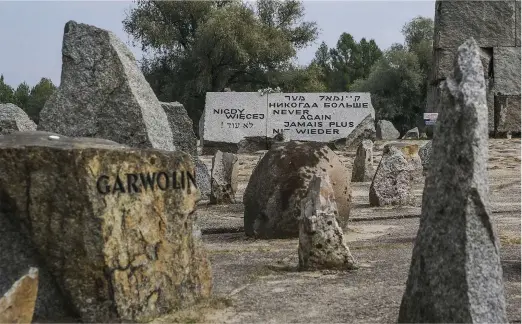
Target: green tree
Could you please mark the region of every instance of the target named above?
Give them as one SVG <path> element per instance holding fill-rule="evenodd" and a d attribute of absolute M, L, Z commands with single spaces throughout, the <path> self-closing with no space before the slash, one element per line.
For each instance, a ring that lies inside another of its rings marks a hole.
<path fill-rule="evenodd" d="M 38 125 L 39 119 L 39 114 L 46 102 L 56 89 L 56 88 L 50 79 L 43 78 L 31 89 L 26 108 L 25 110 L 29 117 Z"/>
<path fill-rule="evenodd" d="M 373 64 L 382 56 L 382 52 L 373 40 L 368 41 L 363 37 L 360 42 L 355 41 L 352 35 L 348 33 L 343 33 L 339 38 L 335 48 L 329 49 L 324 41 L 316 52 L 315 57 L 312 63 L 320 67 L 323 77 L 323 81 L 326 85 L 329 91 L 348 91 L 355 80 L 367 77 Z"/>
<path fill-rule="evenodd" d="M 434 23 L 432 19 L 424 17 L 418 16 L 403 26 L 402 33 L 405 38 L 405 44 L 408 51 L 415 54 L 418 60 L 423 79 L 423 82 L 419 91 L 422 93 L 422 100 L 423 112 L 426 105 L 426 98 L 432 70 L 433 41 L 434 29 Z M 417 117 L 420 121 L 420 116 Z"/>
<path fill-rule="evenodd" d="M 140 43 L 148 55 L 141 63 L 144 74 L 160 100 L 183 102 L 193 120 L 198 120 L 204 106 L 205 92 L 210 91 L 220 91 L 226 87 L 236 91 L 254 91 L 260 88 L 275 87 L 286 84 L 294 84 L 287 79 L 293 76 L 302 76 L 290 62 L 298 49 L 305 47 L 317 37 L 316 23 L 303 21 L 304 9 L 300 1 L 259 0 L 255 4 L 238 1 L 138 1 L 136 7 L 130 11 L 123 23 L 124 29 L 136 42 Z"/>
<path fill-rule="evenodd" d="M 3 75 L 0 75 L 0 103 L 13 103 L 14 99 L 14 92 L 13 88 L 5 83 Z"/>
<path fill-rule="evenodd" d="M 376 109 L 377 119 L 385 119 L 392 120 L 403 132 L 416 125 L 420 119 L 425 107 L 429 72 L 431 68 L 432 54 L 433 22 L 430 18 L 417 17 L 404 25 L 402 30 L 405 40 L 404 44 L 393 44 L 375 64 L 372 68 L 367 78 L 361 79 L 355 82 L 351 89 L 355 91 L 363 91 L 372 93 L 372 100 Z"/>
<path fill-rule="evenodd" d="M 408 51 L 402 46 L 393 46 L 390 50 L 386 51 L 383 55 L 372 68 L 368 78 L 357 80 L 352 87 L 353 91 L 371 92 L 372 96 L 372 101 L 376 110 L 376 118 L 390 120 L 401 127 L 403 132 L 416 122 L 417 115 L 423 111 L 423 101 L 425 94 L 421 91 L 424 80 L 423 74 L 420 68 L 417 56 L 413 53 Z"/>
<path fill-rule="evenodd" d="M 22 82 L 16 89 L 14 92 L 14 103 L 25 111 L 27 108 L 28 103 L 30 95 L 30 88 L 28 84 L 24 82 Z"/>

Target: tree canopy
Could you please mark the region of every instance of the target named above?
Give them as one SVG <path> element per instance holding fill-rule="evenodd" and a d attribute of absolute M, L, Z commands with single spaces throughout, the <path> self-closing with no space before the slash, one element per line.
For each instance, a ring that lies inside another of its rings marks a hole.
<path fill-rule="evenodd" d="M 266 88 L 279 88 L 284 92 L 333 92 L 356 91 L 370 92 L 378 119 L 389 119 L 403 132 L 415 125 L 425 107 L 428 77 L 432 64 L 433 19 L 418 16 L 406 23 L 401 30 L 405 42 L 391 45 L 388 49 L 380 49 L 374 40 L 366 38 L 356 39 L 347 31 L 340 34 L 336 44 L 331 48 L 324 42 L 320 43 L 310 64 L 298 66 L 296 58 L 298 51 L 313 44 L 319 36 L 319 29 L 315 22 L 305 20 L 304 6 L 297 0 L 259 0 L 255 2 L 237 0 L 217 1 L 154 1 L 138 0 L 135 7 L 128 12 L 123 22 L 124 29 L 132 38 L 134 43 L 141 45 L 145 55 L 140 62 L 140 66 L 147 80 L 160 101 L 179 101 L 185 106 L 196 128 L 204 106 L 206 91 L 222 91 L 226 88 L 236 91 L 255 91 Z M 0 74 L 0 103 L 14 103 L 23 109 L 35 122 L 39 122 L 39 112 L 56 88 L 49 79 L 43 78 L 32 88 L 24 82 L 13 88 L 4 82 L 4 78 Z"/>
<path fill-rule="evenodd" d="M 23 109 L 34 122 L 38 124 L 39 118 L 39 114 L 45 103 L 56 89 L 56 88 L 50 79 L 42 78 L 38 84 L 31 88 L 27 83 L 23 82 L 14 90 L 13 88 L 5 83 L 3 75 L 0 75 L 0 103 L 12 103 Z"/>
<path fill-rule="evenodd" d="M 304 11 L 302 4 L 298 1 L 261 0 L 254 3 L 237 1 L 138 1 L 136 8 L 132 9 L 123 23 L 125 31 L 132 35 L 135 41 L 140 43 L 149 56 L 140 62 L 146 76 L 161 101 L 180 101 L 184 103 L 191 117 L 197 120 L 203 109 L 205 93 L 209 91 L 222 91 L 225 87 L 237 91 L 252 91 L 270 86 L 295 89 L 297 80 L 303 80 L 305 87 L 309 90 L 315 83 L 309 69 L 300 70 L 291 62 L 298 50 L 307 46 L 316 39 L 318 33 L 316 23 L 303 21 Z"/>

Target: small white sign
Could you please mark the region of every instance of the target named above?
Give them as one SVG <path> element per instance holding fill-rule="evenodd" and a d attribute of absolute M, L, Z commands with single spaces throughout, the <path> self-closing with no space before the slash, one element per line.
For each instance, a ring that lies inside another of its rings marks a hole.
<path fill-rule="evenodd" d="M 438 113 L 424 113 L 424 118 L 422 119 L 427 120 L 431 120 L 436 121 L 438 117 Z"/>

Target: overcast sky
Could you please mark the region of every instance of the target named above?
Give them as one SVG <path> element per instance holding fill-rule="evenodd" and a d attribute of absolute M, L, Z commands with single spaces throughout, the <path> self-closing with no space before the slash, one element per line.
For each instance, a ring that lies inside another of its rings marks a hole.
<path fill-rule="evenodd" d="M 131 47 L 138 60 L 141 56 L 141 50 L 130 45 L 131 40 L 123 30 L 122 23 L 126 11 L 134 4 L 129 1 L 0 1 L 0 74 L 4 75 L 5 81 L 14 87 L 25 80 L 31 87 L 43 77 L 51 78 L 54 84 L 59 85 L 61 69 L 61 47 L 64 24 L 70 20 L 90 24 L 112 31 Z M 366 1 L 304 1 L 306 13 L 305 19 L 317 22 L 320 29 L 320 35 L 316 43 L 298 53 L 298 62 L 302 64 L 309 63 L 321 41 L 325 41 L 330 47 L 334 46 L 341 32 L 348 32 L 358 40 L 363 37 L 375 40 L 381 49 L 385 49 L 394 43 L 403 43 L 404 39 L 400 31 L 403 25 L 416 16 L 434 17 L 435 1 Z"/>

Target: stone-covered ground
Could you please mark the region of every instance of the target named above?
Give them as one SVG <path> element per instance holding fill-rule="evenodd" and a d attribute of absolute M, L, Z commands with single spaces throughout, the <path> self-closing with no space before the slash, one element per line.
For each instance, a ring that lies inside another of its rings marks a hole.
<path fill-rule="evenodd" d="M 263 323 L 292 323 L 303 322 L 326 323 L 336 322 L 369 323 L 387 323 L 396 321 L 401 300 L 408 274 L 413 244 L 418 228 L 424 178 L 418 179 L 415 184 L 416 206 L 400 208 L 380 208 L 370 207 L 368 201 L 369 182 L 352 184 L 353 205 L 349 227 L 346 236 L 351 252 L 361 265 L 359 270 L 348 272 L 325 271 L 319 272 L 296 272 L 298 239 L 272 240 L 257 240 L 247 239 L 242 232 L 243 220 L 242 196 L 253 168 L 261 156 L 260 154 L 240 155 L 239 188 L 237 204 L 224 206 L 207 206 L 204 200 L 198 207 L 198 221 L 204 233 L 203 238 L 211 260 L 214 279 L 214 294 L 217 301 L 184 313 L 159 319 L 158 322 L 181 321 L 190 322 Z M 501 252 L 509 320 L 520 323 L 521 317 L 520 300 L 520 252 L 521 208 L 520 139 L 490 140 L 489 177 L 493 216 L 501 242 Z M 337 152 L 350 170 L 355 152 Z M 374 151 L 375 168 L 379 163 L 384 142 L 377 142 Z M 211 156 L 204 156 L 203 161 L 211 168 Z M 410 141 L 421 145 L 426 141 Z"/>

